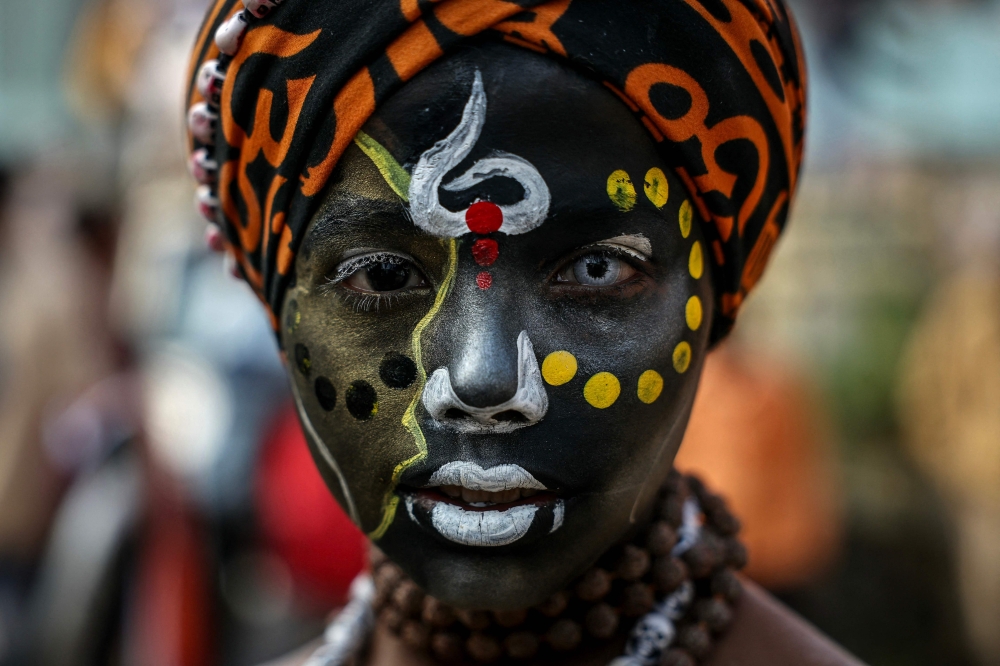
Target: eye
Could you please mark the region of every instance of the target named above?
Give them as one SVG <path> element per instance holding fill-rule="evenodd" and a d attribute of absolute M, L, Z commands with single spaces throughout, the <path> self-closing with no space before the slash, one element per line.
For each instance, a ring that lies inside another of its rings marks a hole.
<path fill-rule="evenodd" d="M 602 251 L 588 253 L 578 258 L 561 270 L 557 276 L 557 281 L 561 283 L 577 284 L 589 287 L 604 287 L 620 284 L 632 278 L 638 272 L 630 264 L 610 252 Z"/>
<path fill-rule="evenodd" d="M 337 267 L 335 276 L 330 282 L 334 284 L 340 284 L 349 289 L 360 292 L 376 294 L 384 294 L 428 286 L 426 278 L 410 259 L 401 256 L 383 252 L 379 252 L 348 259 Z"/>

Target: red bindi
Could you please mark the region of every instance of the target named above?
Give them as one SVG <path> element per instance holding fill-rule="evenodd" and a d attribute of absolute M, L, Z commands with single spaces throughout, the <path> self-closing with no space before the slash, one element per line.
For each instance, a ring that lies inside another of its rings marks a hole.
<path fill-rule="evenodd" d="M 474 244 L 472 248 L 472 254 L 477 264 L 485 267 L 494 264 L 498 258 L 499 252 L 499 247 L 497 241 L 490 239 L 479 239 Z"/>
<path fill-rule="evenodd" d="M 482 290 L 488 290 L 492 286 L 493 278 L 489 272 L 483 271 L 478 274 L 476 280 L 478 287 Z"/>
<path fill-rule="evenodd" d="M 466 222 L 470 230 L 475 233 L 483 235 L 493 233 L 499 230 L 503 223 L 503 213 L 499 206 L 491 202 L 481 201 L 471 205 L 466 212 Z"/>

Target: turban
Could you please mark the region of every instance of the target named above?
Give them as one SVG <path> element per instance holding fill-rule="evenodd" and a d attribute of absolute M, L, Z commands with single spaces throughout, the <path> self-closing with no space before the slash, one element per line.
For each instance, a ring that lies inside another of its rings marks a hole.
<path fill-rule="evenodd" d="M 218 0 L 209 10 L 194 48 L 188 81 L 191 168 L 202 185 L 197 199 L 204 214 L 223 228 L 225 246 L 235 255 L 240 271 L 267 306 L 276 325 L 297 250 L 337 162 L 380 103 L 426 67 L 471 37 L 500 40 L 557 58 L 605 85 L 627 105 L 653 136 L 666 163 L 676 172 L 705 224 L 716 301 L 715 340 L 727 333 L 743 300 L 759 278 L 787 217 L 802 158 L 805 115 L 805 69 L 794 20 L 779 0 Z"/>

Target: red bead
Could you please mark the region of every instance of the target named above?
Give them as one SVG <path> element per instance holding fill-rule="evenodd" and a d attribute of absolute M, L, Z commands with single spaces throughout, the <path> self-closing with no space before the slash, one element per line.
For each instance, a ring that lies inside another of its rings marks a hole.
<path fill-rule="evenodd" d="M 478 287 L 482 290 L 488 290 L 492 285 L 493 281 L 492 277 L 490 273 L 485 271 L 478 274 L 476 280 Z"/>
<path fill-rule="evenodd" d="M 207 247 L 212 251 L 219 253 L 225 251 L 225 240 L 221 230 L 216 224 L 209 224 L 206 230 L 205 239 Z"/>
<path fill-rule="evenodd" d="M 466 212 L 466 222 L 470 230 L 475 233 L 484 235 L 498 231 L 501 227 L 503 223 L 503 212 L 497 205 L 491 202 L 481 201 L 473 204 Z"/>
<path fill-rule="evenodd" d="M 477 264 L 484 267 L 489 266 L 496 262 L 499 254 L 499 247 L 497 241 L 490 239 L 479 239 L 474 244 L 472 248 L 472 254 Z"/>

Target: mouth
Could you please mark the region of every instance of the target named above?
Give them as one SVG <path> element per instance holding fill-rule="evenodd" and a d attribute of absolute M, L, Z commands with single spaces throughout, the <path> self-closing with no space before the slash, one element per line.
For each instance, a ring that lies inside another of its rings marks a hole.
<path fill-rule="evenodd" d="M 417 524 L 450 542 L 472 547 L 497 547 L 539 538 L 556 531 L 562 526 L 565 513 L 565 502 L 541 483 L 525 469 L 517 465 L 503 465 L 485 469 L 474 463 L 453 462 L 440 467 L 430 478 L 426 486 L 403 493 L 410 518 Z"/>

